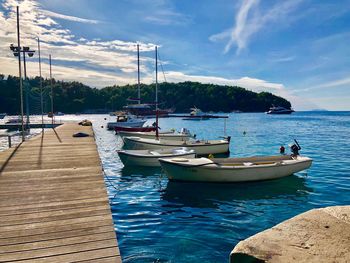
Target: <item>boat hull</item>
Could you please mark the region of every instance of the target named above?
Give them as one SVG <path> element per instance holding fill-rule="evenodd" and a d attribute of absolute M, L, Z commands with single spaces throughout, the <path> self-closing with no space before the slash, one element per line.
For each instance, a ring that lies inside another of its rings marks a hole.
<path fill-rule="evenodd" d="M 268 111 L 267 114 L 273 114 L 277 115 L 286 114 L 290 114 L 294 112 L 295 111 L 287 110 L 285 111 L 279 111 L 271 112 L 273 111 Z"/>
<path fill-rule="evenodd" d="M 140 120 L 142 121 L 128 122 L 109 122 L 107 125 L 107 129 L 112 130 L 116 128 L 117 127 L 142 127 L 145 122 L 147 122 L 144 120 Z"/>
<path fill-rule="evenodd" d="M 125 166 L 135 166 L 156 167 L 160 167 L 160 163 L 159 160 L 160 158 L 165 159 L 169 159 L 177 157 L 178 158 L 195 158 L 196 154 L 192 151 L 186 153 L 178 154 L 162 154 L 155 156 L 143 156 L 131 154 L 128 154 L 128 151 L 118 151 L 118 153 L 119 157 Z"/>
<path fill-rule="evenodd" d="M 156 131 L 156 128 L 154 127 L 114 127 L 115 131 L 119 134 L 121 132 L 149 132 Z"/>
<path fill-rule="evenodd" d="M 194 142 L 180 141 L 171 141 L 167 140 L 166 142 L 161 140 L 157 141 L 151 139 L 147 141 L 147 139 L 143 140 L 138 137 L 123 137 L 124 145 L 124 149 L 142 150 L 147 149 L 166 149 L 178 147 L 185 147 L 191 149 L 195 151 L 197 155 L 203 155 L 216 154 L 225 153 L 229 152 L 229 141 L 223 140 L 219 140 L 214 144 L 202 142 L 198 143 Z"/>
<path fill-rule="evenodd" d="M 167 132 L 165 133 L 159 133 L 159 138 L 167 140 L 182 141 L 186 141 L 190 139 L 192 135 L 188 134 L 176 133 L 171 132 Z M 122 137 L 137 137 L 149 139 L 155 139 L 156 137 L 155 133 L 153 132 L 146 133 L 140 132 L 125 132 L 121 131 L 123 132 L 118 132 L 118 136 L 119 135 Z"/>
<path fill-rule="evenodd" d="M 303 161 L 297 161 L 284 164 L 280 164 L 260 166 L 250 166 L 237 168 L 225 167 L 219 167 L 215 165 L 201 166 L 187 166 L 180 163 L 168 162 L 165 160 L 160 159 L 160 161 L 162 168 L 165 172 L 169 180 L 182 181 L 207 182 L 228 182 L 232 183 L 237 182 L 258 181 L 275 179 L 288 176 L 300 171 L 307 169 L 311 166 L 312 159 L 305 157 Z"/>

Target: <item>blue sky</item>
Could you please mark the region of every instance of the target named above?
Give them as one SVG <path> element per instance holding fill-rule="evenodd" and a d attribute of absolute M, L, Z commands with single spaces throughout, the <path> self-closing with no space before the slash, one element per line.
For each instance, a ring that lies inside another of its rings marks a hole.
<path fill-rule="evenodd" d="M 66 80 L 77 80 L 95 87 L 117 84 L 134 84 L 137 80 L 136 43 L 141 44 L 141 82 L 150 83 L 154 82 L 154 46 L 158 44 L 165 75 L 167 81 L 177 82 L 189 80 L 210 83 L 237 85 L 255 91 L 268 91 L 289 99 L 296 110 L 305 110 L 319 108 L 331 110 L 350 110 L 350 0 L 286 0 L 282 1 L 276 0 L 195 0 L 191 1 L 171 0 L 120 0 L 116 1 L 98 0 L 26 0 L 22 1 L 10 0 L 0 0 L 0 22 L 3 26 L 0 30 L 0 60 L 2 73 L 17 75 L 17 63 L 8 50 L 9 43 L 15 43 L 16 39 L 14 7 L 19 3 L 22 23 L 21 31 L 23 43 L 32 47 L 36 47 L 35 37 L 40 36 L 42 43 L 42 54 L 44 58 L 44 76 L 48 75 L 47 56 L 51 52 L 54 63 L 54 78 Z M 37 59 L 33 58 L 28 64 L 29 75 L 38 75 Z M 159 75 L 159 80 L 164 81 L 163 75 Z"/>

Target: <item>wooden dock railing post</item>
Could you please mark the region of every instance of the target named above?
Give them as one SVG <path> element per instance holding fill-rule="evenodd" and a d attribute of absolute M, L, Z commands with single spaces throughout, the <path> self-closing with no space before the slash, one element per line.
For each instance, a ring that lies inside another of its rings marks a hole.
<path fill-rule="evenodd" d="M 8 135 L 8 147 L 11 148 L 12 146 L 11 135 Z"/>

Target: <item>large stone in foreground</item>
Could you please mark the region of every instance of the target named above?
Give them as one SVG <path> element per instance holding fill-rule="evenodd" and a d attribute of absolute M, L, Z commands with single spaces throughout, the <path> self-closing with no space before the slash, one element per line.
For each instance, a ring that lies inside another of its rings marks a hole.
<path fill-rule="evenodd" d="M 231 253 L 230 258 L 230 263 L 261 262 L 318 262 L 350 262 L 350 206 L 336 206 L 319 209 L 314 209 L 294 217 L 275 226 L 238 243 Z"/>

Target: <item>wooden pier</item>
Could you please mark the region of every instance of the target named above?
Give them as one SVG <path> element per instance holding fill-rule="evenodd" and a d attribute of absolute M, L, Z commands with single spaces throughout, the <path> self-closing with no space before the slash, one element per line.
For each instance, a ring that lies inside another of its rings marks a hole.
<path fill-rule="evenodd" d="M 0 262 L 121 262 L 121 260 L 100 161 L 96 147 L 91 127 L 83 127 L 76 124 L 64 124 L 54 130 L 50 130 L 27 141 L 16 147 L 0 152 Z M 91 137 L 79 138 L 73 138 L 72 134 L 76 132 L 90 133 Z"/>
<path fill-rule="evenodd" d="M 25 122 L 24 126 L 32 129 L 45 128 L 55 128 L 61 125 L 61 123 L 53 123 L 55 124 L 47 123 L 42 124 L 40 123 L 32 123 L 26 124 Z M 7 123 L 3 124 L 0 124 L 0 129 L 16 130 L 20 130 L 22 128 L 22 124 L 20 123 Z"/>

